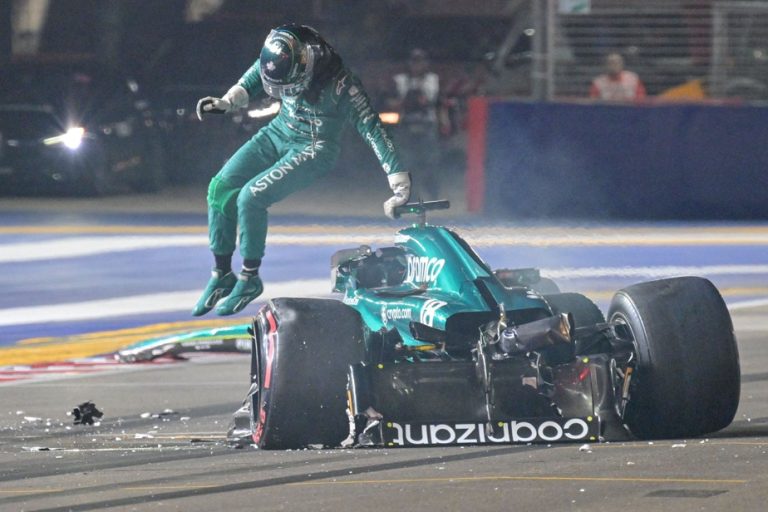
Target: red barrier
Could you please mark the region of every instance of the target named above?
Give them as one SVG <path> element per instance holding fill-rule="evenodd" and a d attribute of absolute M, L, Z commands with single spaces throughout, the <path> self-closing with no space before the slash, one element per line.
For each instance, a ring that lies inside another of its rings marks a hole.
<path fill-rule="evenodd" d="M 467 128 L 468 132 L 467 147 L 467 169 L 465 175 L 465 191 L 467 208 L 469 212 L 479 212 L 483 210 L 485 191 L 485 173 L 486 139 L 488 120 L 488 99 L 484 97 L 471 97 L 468 102 L 468 111 Z"/>

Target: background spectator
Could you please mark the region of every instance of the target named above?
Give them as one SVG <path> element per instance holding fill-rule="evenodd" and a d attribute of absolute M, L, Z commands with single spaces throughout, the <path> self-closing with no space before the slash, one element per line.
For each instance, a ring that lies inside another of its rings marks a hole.
<path fill-rule="evenodd" d="M 636 73 L 624 69 L 624 59 L 619 53 L 611 53 L 605 58 L 606 73 L 600 75 L 593 80 L 590 91 L 590 97 L 603 100 L 612 101 L 628 101 L 641 100 L 646 97 L 646 91 L 642 82 Z"/>
<path fill-rule="evenodd" d="M 436 169 L 439 158 L 438 102 L 440 93 L 439 77 L 436 73 L 429 71 L 429 62 L 426 52 L 418 48 L 412 50 L 409 57 L 407 72 L 397 74 L 393 77 L 394 83 L 394 96 L 390 101 L 390 107 L 399 112 L 400 116 L 396 136 L 406 169 L 419 170 L 418 183 L 422 198 L 428 200 L 437 199 L 439 183 Z"/>

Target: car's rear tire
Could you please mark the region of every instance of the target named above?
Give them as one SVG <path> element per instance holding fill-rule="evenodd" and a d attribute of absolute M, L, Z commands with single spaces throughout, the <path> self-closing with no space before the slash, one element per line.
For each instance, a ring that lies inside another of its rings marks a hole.
<path fill-rule="evenodd" d="M 560 289 L 554 280 L 545 277 L 541 277 L 538 282 L 534 283 L 529 287 L 538 293 L 543 295 L 554 294 L 560 294 Z"/>
<path fill-rule="evenodd" d="M 622 289 L 615 294 L 609 310 L 609 321 L 617 325 L 617 332 L 633 340 L 637 358 L 637 365 L 631 381 L 630 394 L 624 418 L 629 430 L 639 438 L 669 438 L 695 436 L 719 430 L 730 424 L 738 408 L 740 389 L 740 374 L 738 352 L 730 315 L 720 294 L 711 281 L 696 277 L 682 277 L 638 284 Z"/>
<path fill-rule="evenodd" d="M 260 311 L 257 318 L 252 359 L 252 383 L 258 383 L 258 388 L 252 393 L 250 402 L 253 440 L 261 449 L 288 449 L 305 447 L 311 444 L 336 447 L 347 437 L 349 430 L 346 395 L 348 365 L 361 361 L 364 353 L 363 324 L 357 311 L 337 300 L 280 298 L 274 299 Z"/>
<path fill-rule="evenodd" d="M 573 314 L 575 327 L 582 327 L 605 322 L 605 318 L 602 312 L 592 300 L 582 294 L 580 293 L 565 293 L 547 294 L 543 297 L 552 310 L 553 314 L 565 313 L 569 313 Z"/>

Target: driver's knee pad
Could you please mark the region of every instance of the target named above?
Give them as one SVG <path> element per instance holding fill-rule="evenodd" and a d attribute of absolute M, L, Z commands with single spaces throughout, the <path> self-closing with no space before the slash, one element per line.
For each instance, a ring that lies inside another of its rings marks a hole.
<path fill-rule="evenodd" d="M 236 217 L 236 202 L 237 196 L 241 188 L 234 185 L 225 179 L 217 175 L 212 178 L 209 185 L 207 197 L 208 206 L 212 209 L 229 216 Z"/>

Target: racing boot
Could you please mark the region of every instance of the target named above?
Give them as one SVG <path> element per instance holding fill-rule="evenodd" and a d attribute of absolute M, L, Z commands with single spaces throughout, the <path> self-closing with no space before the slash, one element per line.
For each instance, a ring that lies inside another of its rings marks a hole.
<path fill-rule="evenodd" d="M 192 312 L 192 316 L 200 316 L 205 314 L 211 310 L 220 299 L 229 295 L 235 286 L 237 279 L 235 275 L 230 271 L 226 273 L 218 269 L 213 269 L 211 277 L 201 297 L 195 306 Z"/>
<path fill-rule="evenodd" d="M 242 272 L 238 276 L 236 285 L 227 299 L 216 308 L 216 314 L 223 316 L 231 315 L 241 311 L 252 301 L 258 297 L 263 291 L 263 282 L 257 274 Z"/>

